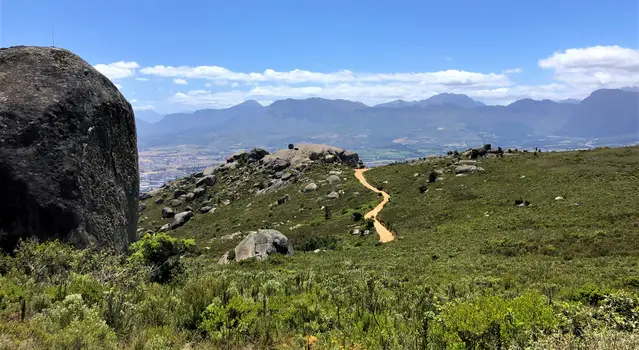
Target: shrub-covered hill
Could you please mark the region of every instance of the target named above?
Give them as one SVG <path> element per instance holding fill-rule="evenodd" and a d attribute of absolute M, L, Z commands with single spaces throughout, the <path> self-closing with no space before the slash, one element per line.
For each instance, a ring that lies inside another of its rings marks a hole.
<path fill-rule="evenodd" d="M 551 153 L 490 153 L 474 162 L 451 155 L 380 167 L 366 172 L 367 181 L 390 194 L 390 202 L 380 213 L 382 221 L 398 236 L 393 242 L 378 245 L 374 236 L 354 236 L 347 233 L 360 223 L 353 220 L 352 211 L 364 212 L 380 200 L 354 180 L 352 168 L 332 162 L 316 161 L 296 169 L 292 161 L 284 171 L 269 169 L 271 161 L 253 162 L 248 154 L 217 171 L 215 185 L 196 186 L 205 173 L 170 184 L 146 200 L 141 229 L 155 231 L 131 246 L 131 256 L 88 250 L 77 251 L 63 245 L 25 243 L 13 255 L 0 258 L 0 349 L 120 348 L 129 349 L 302 349 L 639 349 L 639 207 L 636 194 L 639 184 L 639 147 Z M 219 265 L 217 259 L 240 240 L 220 237 L 263 227 L 277 228 L 294 242 L 294 255 L 272 255 L 262 262 L 253 259 Z M 179 213 L 191 205 L 195 215 L 182 226 L 160 233 L 159 228 L 173 221 L 161 218 L 161 210 L 181 187 L 187 194 L 202 186 L 206 193 L 175 207 Z M 331 171 L 342 171 L 340 185 L 327 183 Z M 212 213 L 198 212 L 203 204 L 218 208 Z M 271 205 L 287 193 L 291 199 L 282 205 Z M 319 187 L 316 191 L 301 192 L 311 181 Z M 331 202 L 329 215 L 319 208 Z M 335 189 L 340 199 L 326 198 Z M 165 204 L 154 203 L 166 193 Z"/>
<path fill-rule="evenodd" d="M 335 249 L 337 245 L 375 244 L 375 235 L 366 238 L 350 236 L 352 229 L 362 225 L 362 220 L 353 220 L 353 212 L 365 213 L 377 204 L 378 200 L 376 195 L 362 187 L 353 175 L 353 165 L 357 165 L 356 153 L 339 158 L 340 149 L 318 145 L 301 145 L 295 149 L 278 151 L 271 155 L 259 149 L 237 154 L 228 158 L 227 164 L 166 184 L 163 188 L 141 195 L 139 234 L 167 231 L 175 237 L 195 239 L 203 254 L 215 258 L 235 247 L 248 234 L 262 228 L 277 229 L 290 239 L 295 250 Z M 190 210 L 194 215 L 180 227 L 170 228 L 175 219 L 162 214 L 168 208 L 176 214 Z M 335 158 L 331 155 L 333 151 L 337 152 Z"/>

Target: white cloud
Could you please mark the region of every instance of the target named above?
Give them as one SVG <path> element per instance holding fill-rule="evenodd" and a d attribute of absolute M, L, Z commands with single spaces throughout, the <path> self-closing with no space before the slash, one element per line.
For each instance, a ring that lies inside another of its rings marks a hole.
<path fill-rule="evenodd" d="M 453 58 L 449 56 L 446 56 L 445 59 L 447 61 L 453 61 Z"/>
<path fill-rule="evenodd" d="M 577 89 L 584 90 L 592 90 L 604 87 L 615 88 L 639 84 L 639 50 L 614 46 L 596 46 L 592 47 L 568 49 L 562 52 L 555 52 L 552 56 L 539 60 L 538 64 L 541 68 L 554 70 L 554 79 Z"/>
<path fill-rule="evenodd" d="M 311 83 L 322 84 L 351 83 L 362 82 L 410 82 L 427 84 L 434 83 L 449 85 L 483 85 L 487 86 L 506 85 L 510 84 L 507 75 L 490 73 L 485 74 L 460 70 L 450 70 L 434 72 L 394 73 L 357 73 L 347 70 L 328 73 L 311 72 L 297 69 L 287 72 L 279 72 L 268 68 L 262 73 L 252 72 L 248 73 L 236 72 L 217 66 L 199 66 L 195 67 L 183 66 L 178 67 L 166 66 L 145 67 L 139 71 L 144 74 L 166 77 L 201 79 L 213 80 L 215 85 L 226 85 L 228 81 L 248 83 L 265 82 L 271 82 L 293 84 Z"/>
<path fill-rule="evenodd" d="M 120 90 L 122 87 L 122 85 L 120 84 L 115 83 L 114 85 Z"/>
<path fill-rule="evenodd" d="M 140 78 L 136 78 L 136 80 L 145 82 L 150 80 L 148 78 L 138 77 Z"/>
<path fill-rule="evenodd" d="M 278 99 L 319 97 L 331 99 L 347 99 L 372 105 L 397 99 L 410 101 L 424 99 L 439 93 L 447 92 L 464 94 L 486 103 L 506 104 L 522 98 L 547 99 L 583 98 L 597 88 L 639 85 L 639 50 L 612 46 L 595 46 L 584 48 L 576 48 L 558 52 L 537 61 L 539 68 L 553 71 L 553 78 L 539 85 L 521 85 L 514 82 L 516 78 L 526 78 L 516 75 L 523 72 L 522 68 L 506 68 L 499 72 L 474 72 L 458 69 L 438 71 L 406 72 L 356 72 L 348 70 L 340 70 L 332 72 L 314 72 L 305 70 L 277 71 L 268 68 L 261 72 L 238 72 L 219 66 L 171 66 L 161 65 L 141 68 L 134 62 L 118 62 L 108 65 L 96 65 L 113 76 L 126 77 L 141 73 L 147 77 L 137 75 L 135 79 L 147 79 L 151 76 L 173 79 L 174 84 L 188 85 L 187 79 L 203 79 L 207 90 L 191 90 L 187 92 L 171 92 L 170 102 L 199 108 L 206 107 L 220 108 L 232 106 L 248 99 L 253 99 L 265 104 Z"/>
<path fill-rule="evenodd" d="M 505 69 L 502 73 L 507 75 L 510 74 L 519 74 L 523 72 L 523 69 L 521 68 L 513 68 L 511 69 Z"/>
<path fill-rule="evenodd" d="M 96 64 L 94 67 L 101 73 L 108 77 L 109 79 L 114 80 L 130 77 L 136 74 L 136 70 L 140 66 L 135 62 L 130 62 L 121 61 L 108 64 Z"/>
<path fill-rule="evenodd" d="M 129 101 L 132 103 L 133 105 L 133 103 L 137 103 L 139 101 L 137 99 L 133 99 Z"/>
<path fill-rule="evenodd" d="M 132 108 L 137 111 L 148 110 L 154 110 L 155 108 L 155 106 L 151 105 L 140 105 L 138 106 L 133 106 Z"/>

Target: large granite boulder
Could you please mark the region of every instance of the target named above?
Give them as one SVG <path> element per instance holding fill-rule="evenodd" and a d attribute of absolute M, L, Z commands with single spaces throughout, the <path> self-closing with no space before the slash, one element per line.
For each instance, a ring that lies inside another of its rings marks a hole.
<path fill-rule="evenodd" d="M 83 248 L 93 243 L 98 247 L 108 246 L 123 251 L 136 237 L 139 190 L 138 159 L 135 122 L 132 108 L 113 83 L 81 58 L 66 50 L 57 48 L 20 46 L 0 49 L 0 209 L 0 248 L 5 251 L 13 250 L 19 239 L 34 238 L 40 240 L 59 239 Z"/>
<path fill-rule="evenodd" d="M 282 254 L 289 255 L 293 253 L 293 248 L 286 236 L 276 230 L 268 229 L 262 229 L 255 233 L 251 233 L 238 244 L 235 249 L 235 260 L 239 261 L 255 257 L 257 260 L 265 260 L 269 255 L 277 253 Z"/>

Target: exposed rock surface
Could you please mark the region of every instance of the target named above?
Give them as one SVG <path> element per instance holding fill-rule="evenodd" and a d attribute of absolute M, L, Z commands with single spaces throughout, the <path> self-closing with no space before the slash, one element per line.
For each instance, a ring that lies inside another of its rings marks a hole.
<path fill-rule="evenodd" d="M 0 194 L 0 248 L 5 251 L 13 249 L 20 238 L 34 237 L 40 240 L 59 239 L 83 248 L 92 243 L 98 247 L 107 246 L 123 251 L 136 237 L 136 226 L 138 218 L 139 183 L 137 142 L 133 109 L 112 82 L 79 57 L 64 49 L 45 47 L 20 47 L 0 49 Z"/>
<path fill-rule="evenodd" d="M 293 254 L 293 248 L 287 237 L 277 230 L 268 229 L 258 230 L 258 233 L 251 233 L 238 244 L 235 249 L 235 260 L 239 261 L 255 257 L 256 259 L 261 260 L 266 259 L 270 255 L 276 253 L 288 255 Z"/>

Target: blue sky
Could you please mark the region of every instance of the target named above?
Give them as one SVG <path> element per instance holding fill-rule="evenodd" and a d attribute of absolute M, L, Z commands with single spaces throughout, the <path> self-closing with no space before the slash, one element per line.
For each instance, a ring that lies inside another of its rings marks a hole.
<path fill-rule="evenodd" d="M 523 97 L 560 99 L 570 97 L 582 98 L 596 88 L 639 85 L 639 6 L 637 0 L 594 1 L 401 1 L 289 1 L 152 1 L 3 0 L 1 4 L 0 45 L 51 45 L 55 28 L 55 45 L 75 52 L 112 79 L 137 109 L 154 109 L 162 113 L 205 108 L 227 107 L 249 98 L 265 103 L 285 97 L 305 98 L 314 96 L 351 99 L 374 104 L 401 98 L 407 100 L 423 99 L 440 92 L 463 93 L 487 103 L 504 104 Z"/>

